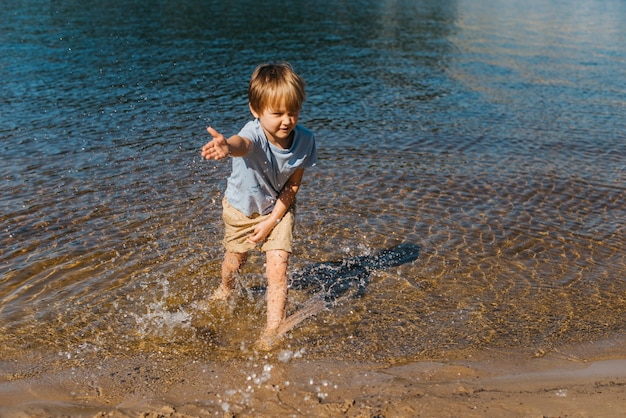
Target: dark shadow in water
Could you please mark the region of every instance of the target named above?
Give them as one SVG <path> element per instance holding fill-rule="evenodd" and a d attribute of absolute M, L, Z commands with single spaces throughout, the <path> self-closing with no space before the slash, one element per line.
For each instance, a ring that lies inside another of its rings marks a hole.
<path fill-rule="evenodd" d="M 289 288 L 308 291 L 314 294 L 320 294 L 328 305 L 351 291 L 355 291 L 354 297 L 363 295 L 369 282 L 370 275 L 374 271 L 396 266 L 411 262 L 418 258 L 420 251 L 420 247 L 410 243 L 403 243 L 390 248 L 381 250 L 372 255 L 351 257 L 338 261 L 322 262 L 294 272 L 291 277 Z"/>

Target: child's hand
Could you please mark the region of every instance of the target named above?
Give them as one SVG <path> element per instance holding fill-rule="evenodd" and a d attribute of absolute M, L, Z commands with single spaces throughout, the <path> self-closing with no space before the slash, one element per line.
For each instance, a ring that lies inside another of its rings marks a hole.
<path fill-rule="evenodd" d="M 209 142 L 203 146 L 201 153 L 202 157 L 208 160 L 220 160 L 228 157 L 230 153 L 229 145 L 224 136 L 211 127 L 207 127 L 207 132 L 214 138 Z"/>
<path fill-rule="evenodd" d="M 275 223 L 269 219 L 264 221 L 257 224 L 253 232 L 247 237 L 246 241 L 255 245 L 260 243 L 264 241 L 266 237 L 270 234 L 275 225 Z"/>

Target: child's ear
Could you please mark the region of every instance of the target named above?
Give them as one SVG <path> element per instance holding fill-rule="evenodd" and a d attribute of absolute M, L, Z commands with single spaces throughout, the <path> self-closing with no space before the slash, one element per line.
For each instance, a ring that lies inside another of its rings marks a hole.
<path fill-rule="evenodd" d="M 252 103 L 249 103 L 249 107 L 251 112 L 255 119 L 258 119 L 260 115 L 254 110 L 251 104 Z"/>

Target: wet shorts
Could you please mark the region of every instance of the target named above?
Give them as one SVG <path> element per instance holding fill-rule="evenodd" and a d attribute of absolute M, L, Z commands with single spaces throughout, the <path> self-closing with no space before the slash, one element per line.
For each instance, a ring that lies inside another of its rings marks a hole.
<path fill-rule="evenodd" d="M 223 206 L 223 212 L 222 216 L 225 224 L 225 234 L 223 243 L 226 251 L 242 253 L 251 250 L 257 246 L 246 241 L 247 237 L 252 233 L 257 224 L 268 218 L 270 215 L 262 215 L 254 214 L 250 218 L 235 208 L 224 198 L 222 202 Z M 264 242 L 260 244 L 262 251 L 277 250 L 283 250 L 292 253 L 293 232 L 295 221 L 295 201 L 278 224 L 274 228 Z"/>

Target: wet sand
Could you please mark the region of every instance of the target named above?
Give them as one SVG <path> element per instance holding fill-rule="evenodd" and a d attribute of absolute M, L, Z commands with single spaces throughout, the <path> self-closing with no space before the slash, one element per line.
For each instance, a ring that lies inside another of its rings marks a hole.
<path fill-rule="evenodd" d="M 306 353 L 278 350 L 265 355 L 251 354 L 247 358 L 224 362 L 194 360 L 186 361 L 171 355 L 159 357 L 155 355 L 105 359 L 88 364 L 84 362 L 52 372 L 37 371 L 37 365 L 2 363 L 0 367 L 3 371 L 0 386 L 0 417 L 186 417 L 229 416 L 405 417 L 421 416 L 446 417 L 518 417 L 620 417 L 626 415 L 626 358 L 614 345 L 592 361 L 579 358 L 578 353 L 589 351 L 589 347 L 560 351 L 481 352 L 468 359 L 390 364 L 308 359 Z"/>

